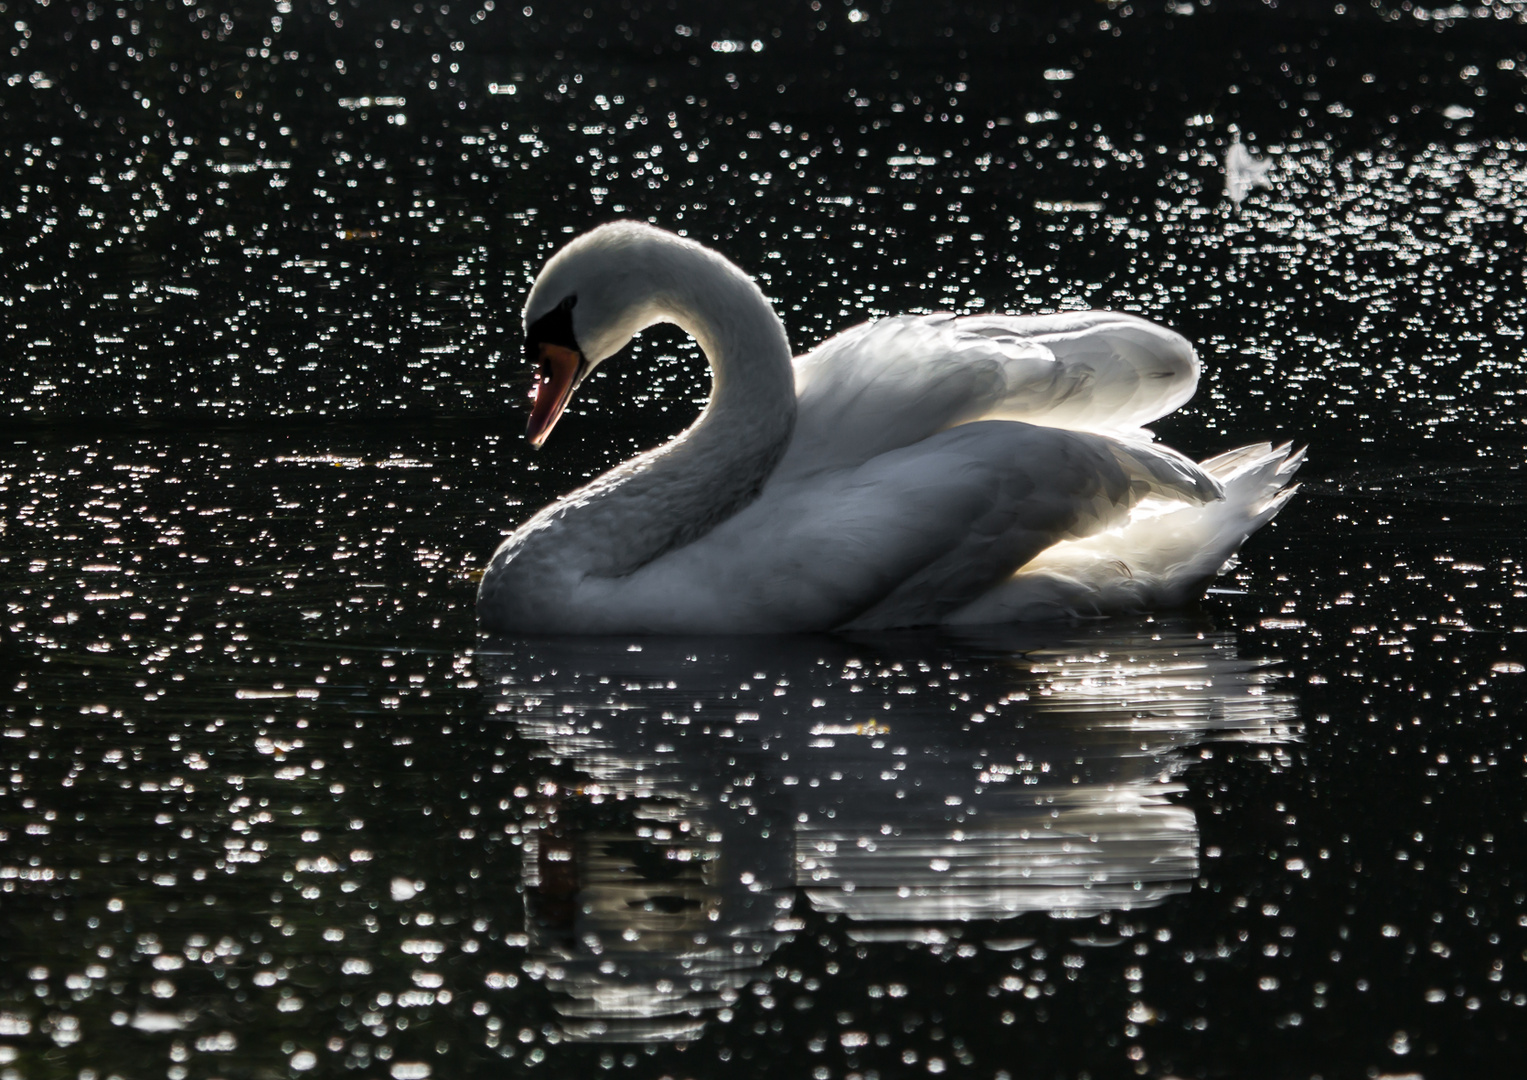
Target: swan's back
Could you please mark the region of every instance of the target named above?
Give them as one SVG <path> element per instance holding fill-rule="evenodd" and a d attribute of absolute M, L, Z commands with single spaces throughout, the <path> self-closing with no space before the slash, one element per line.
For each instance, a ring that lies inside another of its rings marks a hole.
<path fill-rule="evenodd" d="M 776 475 L 783 479 L 828 468 L 852 466 L 960 424 L 989 419 L 1010 419 L 1050 427 L 1128 436 L 1189 400 L 1196 387 L 1200 365 L 1190 343 L 1180 335 L 1140 318 L 1114 312 L 1076 312 L 1042 316 L 907 316 L 884 319 L 848 330 L 796 360 L 797 422 L 791 446 Z"/>

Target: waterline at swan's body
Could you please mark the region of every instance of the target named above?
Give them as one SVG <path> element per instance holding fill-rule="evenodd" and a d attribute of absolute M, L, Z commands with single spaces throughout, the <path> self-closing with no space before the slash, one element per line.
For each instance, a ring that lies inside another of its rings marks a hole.
<path fill-rule="evenodd" d="M 1154 442 L 1141 426 L 1183 404 L 1195 390 L 1199 363 L 1185 338 L 1137 317 L 1100 311 L 1045 316 L 899 317 L 857 327 L 792 360 L 782 325 L 754 283 L 717 253 L 646 225 L 616 222 L 578 238 L 546 264 L 526 305 L 527 351 L 542 369 L 529 435 L 539 446 L 583 377 L 648 324 L 671 321 L 694 335 L 713 367 L 713 396 L 699 420 L 678 439 L 632 460 L 536 514 L 496 551 L 479 588 L 478 617 L 489 631 L 573 633 L 755 633 L 1039 619 L 1166 606 L 1189 599 L 1288 498 L 1300 455 L 1259 444 L 1197 464 Z"/>

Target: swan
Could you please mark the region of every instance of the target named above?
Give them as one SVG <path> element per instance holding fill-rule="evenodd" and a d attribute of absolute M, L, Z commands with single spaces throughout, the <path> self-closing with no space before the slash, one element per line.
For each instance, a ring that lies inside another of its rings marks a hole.
<path fill-rule="evenodd" d="M 635 457 L 536 513 L 501 544 L 482 575 L 476 603 L 486 632 L 604 634 L 773 633 L 1040 620 L 1142 610 L 1189 600 L 1287 502 L 1303 452 L 1262 443 L 1196 462 L 1162 445 L 1142 426 L 1184 404 L 1194 393 L 1200 363 L 1186 338 L 1134 315 L 1096 311 L 1033 316 L 899 316 L 855 326 L 793 360 L 783 324 L 753 280 L 719 253 L 654 226 L 621 220 L 574 239 L 547 261 L 525 302 L 525 355 L 539 371 L 526 437 L 541 447 L 582 381 L 649 324 L 671 321 L 695 338 L 712 367 L 712 394 L 696 423 L 669 443 Z"/>

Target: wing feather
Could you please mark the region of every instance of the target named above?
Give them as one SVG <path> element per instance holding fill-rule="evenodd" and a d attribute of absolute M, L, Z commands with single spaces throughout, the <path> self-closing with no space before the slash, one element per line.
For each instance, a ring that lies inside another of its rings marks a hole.
<path fill-rule="evenodd" d="M 1178 334 L 1140 318 L 1113 312 L 1075 312 L 1043 316 L 904 316 L 862 325 L 837 336 L 795 361 L 799 412 L 794 436 L 778 475 L 789 477 L 862 462 L 893 449 L 911 445 L 951 427 L 986 419 L 1011 419 L 1051 427 L 1138 436 L 1141 426 L 1177 408 L 1193 395 L 1200 367 L 1191 345 Z"/>
<path fill-rule="evenodd" d="M 589 600 L 622 626 L 636 622 L 658 632 L 702 609 L 715 613 L 718 628 L 744 621 L 760 631 L 784 631 L 832 626 L 883 627 L 935 622 L 962 607 L 1055 543 L 1086 537 L 1125 519 L 1132 505 L 1149 496 L 1193 503 L 1218 497 L 1218 485 L 1174 454 L 1148 444 L 1011 422 L 969 423 L 858 465 L 793 481 L 771 481 L 757 501 L 711 531 L 706 541 L 667 554 L 614 585 L 589 579 L 583 587 L 609 593 Z"/>

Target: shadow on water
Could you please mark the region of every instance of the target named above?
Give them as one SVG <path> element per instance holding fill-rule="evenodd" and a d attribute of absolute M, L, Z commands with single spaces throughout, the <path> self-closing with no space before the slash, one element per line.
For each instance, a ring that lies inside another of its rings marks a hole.
<path fill-rule="evenodd" d="M 1031 912 L 1079 918 L 1158 905 L 1197 879 L 1201 856 L 1196 815 L 1174 799 L 1193 748 L 1211 739 L 1282 743 L 1298 737 L 1297 707 L 1265 662 L 1241 659 L 1228 635 L 1178 621 L 1039 632 L 1008 629 L 963 636 L 912 634 L 860 638 L 499 640 L 478 655 L 493 714 L 562 771 L 531 808 L 523 850 L 528 954 L 551 988 L 567 1035 L 598 1040 L 690 1040 L 762 975 L 775 952 L 804 928 L 800 908 L 847 919 L 849 941 L 931 943 L 965 935 L 1001 952 L 1029 947 L 1000 921 Z"/>

